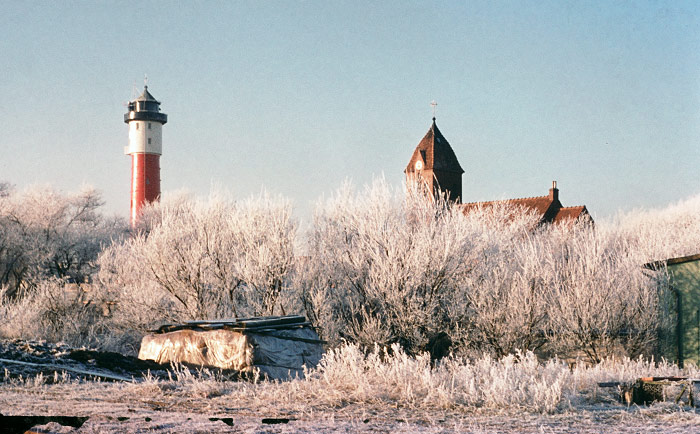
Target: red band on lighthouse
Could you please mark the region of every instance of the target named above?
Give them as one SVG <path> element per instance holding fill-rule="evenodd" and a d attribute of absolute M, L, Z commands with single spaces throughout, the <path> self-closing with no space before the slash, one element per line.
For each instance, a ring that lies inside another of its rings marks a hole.
<path fill-rule="evenodd" d="M 160 176 L 159 155 L 153 154 L 137 153 L 139 154 L 132 154 L 130 219 L 133 228 L 136 223 L 141 213 L 142 206 L 149 202 L 153 202 L 159 200 L 160 196 Z"/>

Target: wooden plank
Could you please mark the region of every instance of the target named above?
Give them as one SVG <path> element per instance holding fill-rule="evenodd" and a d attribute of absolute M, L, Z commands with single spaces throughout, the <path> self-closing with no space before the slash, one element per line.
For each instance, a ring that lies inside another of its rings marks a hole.
<path fill-rule="evenodd" d="M 257 332 L 265 330 L 275 330 L 294 329 L 307 327 L 311 327 L 311 323 L 307 322 L 302 323 L 284 324 L 260 325 L 262 326 L 252 327 L 224 326 L 224 328 L 228 330 L 244 332 Z"/>
<path fill-rule="evenodd" d="M 287 315 L 285 316 L 252 317 L 235 319 L 236 318 L 228 319 L 204 320 L 195 320 L 185 321 L 184 324 L 189 325 L 197 325 L 195 326 L 220 324 L 227 325 L 236 325 L 240 327 L 257 326 L 268 324 L 272 325 L 296 323 L 307 321 L 304 316 L 296 315 Z"/>
<path fill-rule="evenodd" d="M 185 324 L 199 325 L 204 324 L 218 324 L 235 323 L 240 321 L 234 318 L 230 318 L 232 319 L 228 319 L 206 320 L 197 320 L 185 321 Z"/>
<path fill-rule="evenodd" d="M 220 324 L 233 324 L 266 323 L 281 323 L 305 321 L 305 317 L 297 315 L 288 315 L 284 316 L 276 316 L 254 317 L 222 319 L 206 320 L 193 320 L 185 321 L 184 324 L 193 325 Z"/>
<path fill-rule="evenodd" d="M 48 368 L 48 370 L 61 371 L 65 371 L 96 377 L 107 379 L 115 381 L 134 382 L 133 378 L 129 378 L 112 374 L 108 374 L 85 370 L 62 365 L 47 364 L 12 360 L 0 358 L 0 363 L 8 363 L 35 367 Z"/>
<path fill-rule="evenodd" d="M 243 320 L 237 322 L 237 326 L 244 328 L 255 328 L 265 326 L 273 326 L 291 324 L 296 324 L 303 323 L 307 320 L 304 316 L 294 315 L 287 315 L 289 316 L 275 317 L 269 317 L 262 319 Z"/>
<path fill-rule="evenodd" d="M 642 382 L 649 382 L 668 381 L 684 381 L 688 379 L 687 377 L 666 376 L 664 377 L 644 377 L 640 378 L 641 383 Z"/>
<path fill-rule="evenodd" d="M 223 320 L 207 320 L 187 321 L 181 324 L 163 324 L 157 329 L 148 331 L 152 333 L 166 333 L 185 329 L 200 330 L 211 330 L 223 328 L 236 331 L 257 329 L 264 328 L 294 328 L 297 326 L 303 326 L 310 325 L 304 316 L 294 315 L 289 315 L 285 316 L 253 317 L 236 320 L 225 319 Z"/>

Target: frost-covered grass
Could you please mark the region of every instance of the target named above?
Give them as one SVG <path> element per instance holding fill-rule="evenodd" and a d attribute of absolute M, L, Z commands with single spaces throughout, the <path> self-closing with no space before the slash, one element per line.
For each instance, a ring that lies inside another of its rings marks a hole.
<path fill-rule="evenodd" d="M 522 411 L 533 413 L 549 413 L 565 411 L 581 404 L 593 404 L 610 401 L 611 396 L 599 393 L 597 382 L 630 382 L 642 376 L 687 375 L 697 377 L 700 371 L 691 367 L 683 371 L 673 364 L 627 359 L 617 360 L 609 359 L 592 366 L 580 362 L 572 367 L 556 359 L 540 362 L 532 352 L 513 354 L 497 360 L 487 355 L 471 361 L 460 358 L 449 358 L 432 367 L 428 354 L 410 357 L 395 344 L 390 351 L 377 349 L 367 353 L 354 345 L 345 345 L 327 353 L 318 368 L 308 373 L 306 379 L 286 383 L 244 384 L 240 390 L 247 394 L 246 387 L 255 387 L 256 395 L 265 394 L 265 399 L 288 405 L 299 402 L 330 407 L 337 407 L 352 404 L 372 408 L 399 407 L 418 411 L 429 410 L 467 411 L 471 410 Z"/>
<path fill-rule="evenodd" d="M 700 376 L 700 370 L 692 366 L 684 369 L 664 361 L 658 363 L 641 359 L 607 359 L 597 364 L 576 363 L 572 366 L 555 358 L 542 363 L 532 352 L 512 354 L 497 360 L 488 355 L 472 360 L 453 357 L 445 359 L 432 366 L 429 355 L 409 356 L 397 346 L 365 352 L 355 344 L 347 344 L 326 353 L 319 366 L 306 372 L 306 378 L 283 382 L 253 381 L 225 381 L 206 369 L 195 371 L 176 365 L 166 380 L 147 375 L 135 383 L 115 387 L 126 395 L 143 399 L 215 401 L 220 400 L 245 403 L 254 408 L 264 406 L 304 413 L 320 409 L 335 409 L 350 406 L 372 409 L 401 408 L 413 411 L 444 411 L 451 412 L 488 411 L 509 411 L 535 413 L 561 413 L 582 406 L 613 402 L 615 391 L 605 392 L 597 386 L 599 382 L 613 382 L 630 383 L 644 376 Z M 49 384 L 75 386 L 81 383 L 64 375 L 57 374 L 52 378 L 44 375 L 23 379 L 11 379 L 6 375 L 5 384 L 37 390 Z"/>
<path fill-rule="evenodd" d="M 563 432 L 567 429 L 585 432 L 645 432 L 650 426 L 660 432 L 684 432 L 700 423 L 700 416 L 696 409 L 663 403 L 647 407 L 627 407 L 614 399 L 615 390 L 598 388 L 597 383 L 604 381 L 629 382 L 641 376 L 682 375 L 697 377 L 700 371 L 694 367 L 683 370 L 672 364 L 628 359 L 607 359 L 595 365 L 580 363 L 571 366 L 555 359 L 540 363 L 532 353 L 517 353 L 497 360 L 487 355 L 473 360 L 449 358 L 432 367 L 428 355 L 411 357 L 396 346 L 388 350 L 376 349 L 367 353 L 355 345 L 345 345 L 327 353 L 321 364 L 304 378 L 286 382 L 225 382 L 207 370 L 193 371 L 179 367 L 165 380 L 147 376 L 136 383 L 114 383 L 75 381 L 66 376 L 8 379 L 0 384 L 0 404 L 3 414 L 67 414 L 87 416 L 106 415 L 145 419 L 176 418 L 186 424 L 186 419 L 207 421 L 200 416 L 229 417 L 254 425 L 265 417 L 282 417 L 296 420 L 297 427 L 283 432 L 325 431 L 361 431 L 375 425 L 380 431 L 423 432 L 490 432 L 502 425 L 524 432 Z"/>

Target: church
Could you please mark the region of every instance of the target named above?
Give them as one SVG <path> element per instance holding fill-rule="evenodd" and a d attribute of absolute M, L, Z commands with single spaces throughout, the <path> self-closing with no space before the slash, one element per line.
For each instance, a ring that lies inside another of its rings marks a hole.
<path fill-rule="evenodd" d="M 585 205 L 564 207 L 559 199 L 559 191 L 554 180 L 547 195 L 534 197 L 482 202 L 462 203 L 462 176 L 464 172 L 451 146 L 437 127 L 435 117 L 433 117 L 431 127 L 416 147 L 404 172 L 408 180 L 419 180 L 425 184 L 429 190 L 436 194 L 441 192 L 452 202 L 460 206 L 465 214 L 479 208 L 488 208 L 500 203 L 524 208 L 533 211 L 539 219 L 539 225 L 548 224 L 572 224 L 579 221 L 593 221 Z"/>

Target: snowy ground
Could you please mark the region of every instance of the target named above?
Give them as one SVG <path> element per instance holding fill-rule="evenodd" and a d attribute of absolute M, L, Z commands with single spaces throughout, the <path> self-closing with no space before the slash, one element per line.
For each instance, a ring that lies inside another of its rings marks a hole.
<path fill-rule="evenodd" d="M 479 413 L 466 414 L 442 412 L 416 414 L 399 408 L 370 409 L 353 406 L 334 409 L 309 409 L 304 412 L 295 412 L 282 409 L 256 408 L 253 397 L 250 402 L 230 401 L 226 397 L 181 399 L 161 394 L 149 395 L 148 385 L 130 386 L 122 384 L 87 383 L 78 385 L 22 386 L 0 385 L 0 405 L 3 415 L 62 415 L 89 416 L 88 420 L 78 429 L 48 425 L 52 432 L 89 433 L 119 432 L 130 433 L 169 433 L 173 432 L 206 433 L 248 432 L 253 433 L 303 433 L 308 432 L 331 433 L 372 432 L 439 433 L 459 432 L 470 433 L 516 432 L 531 433 L 567 433 L 571 432 L 592 433 L 689 433 L 700 432 L 700 414 L 658 404 L 649 408 L 628 408 L 607 406 L 569 411 L 554 415 Z M 289 419 L 287 423 L 269 424 L 283 421 Z"/>
<path fill-rule="evenodd" d="M 391 433 L 484 433 L 507 432 L 540 433 L 700 433 L 700 414 L 697 409 L 665 403 L 644 407 L 626 407 L 602 396 L 596 404 L 566 404 L 552 414 L 522 411 L 453 407 L 414 407 L 403 401 L 384 400 L 357 402 L 350 399 L 327 399 L 328 390 L 306 390 L 300 381 L 279 384 L 222 381 L 221 377 L 194 374 L 186 370 L 171 372 L 171 380 L 166 374 L 134 376 L 135 382 L 106 380 L 110 374 L 83 353 L 71 354 L 71 348 L 22 342 L 4 342 L 0 347 L 0 360 L 12 358 L 30 363 L 70 366 L 72 370 L 52 374 L 48 368 L 0 361 L 0 368 L 5 370 L 4 380 L 0 385 L 0 413 L 5 416 L 36 415 L 88 417 L 81 427 L 75 428 L 51 423 L 43 426 L 43 432 L 62 433 L 169 433 L 173 432 L 202 433 L 248 432 L 253 433 L 343 433 L 366 432 Z M 106 376 L 94 380 L 79 371 L 100 371 Z M 125 378 L 129 373 L 110 371 Z"/>

